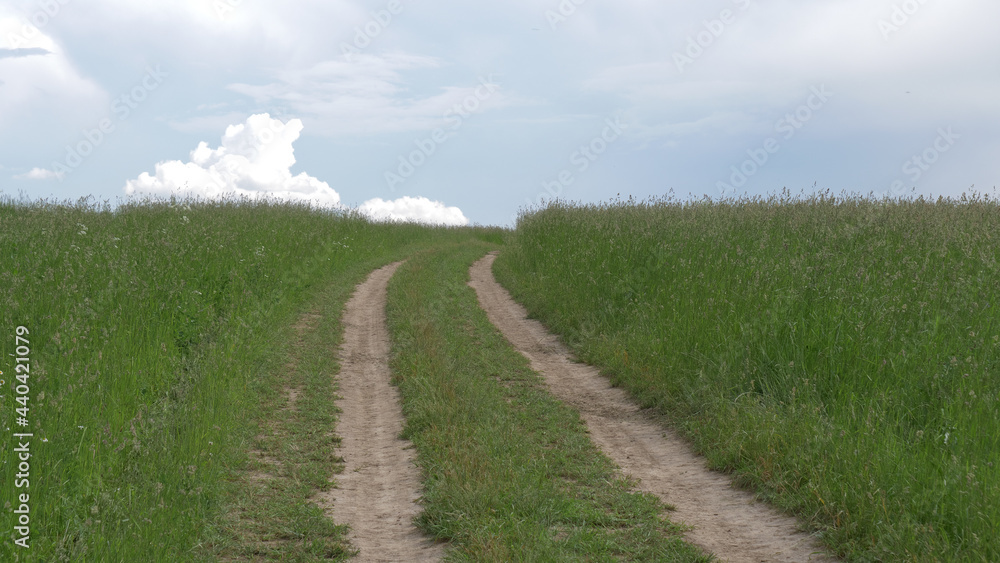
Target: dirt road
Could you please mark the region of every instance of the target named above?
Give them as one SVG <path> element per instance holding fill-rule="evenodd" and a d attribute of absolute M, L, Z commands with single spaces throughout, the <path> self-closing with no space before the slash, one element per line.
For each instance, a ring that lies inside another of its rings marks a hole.
<path fill-rule="evenodd" d="M 727 476 L 707 469 L 703 458 L 693 454 L 685 442 L 644 415 L 623 390 L 614 388 L 593 367 L 573 362 L 569 351 L 537 321 L 528 319 L 526 313 L 494 279 L 491 268 L 496 254 L 491 254 L 472 265 L 470 283 L 492 322 L 531 363 L 531 368 L 543 375 L 551 391 L 556 397 L 579 410 L 595 443 L 627 474 L 639 480 L 641 489 L 656 495 L 677 509 L 670 516 L 671 520 L 693 526 L 686 538 L 726 562 L 777 562 L 836 561 L 821 554 L 822 550 L 811 537 L 798 531 L 796 521 L 753 499 L 750 494 L 733 489 Z"/>
<path fill-rule="evenodd" d="M 401 263 L 395 263 L 375 271 L 360 285 L 346 305 L 343 320 L 344 338 L 340 355 L 341 367 L 337 405 L 342 411 L 336 428 L 343 441 L 337 453 L 345 459 L 344 473 L 336 478 L 337 487 L 319 499 L 336 523 L 351 525 L 350 541 L 360 552 L 357 562 L 422 562 L 439 561 L 444 549 L 423 536 L 413 523 L 413 518 L 421 511 L 417 502 L 421 488 L 421 475 L 414 463 L 415 455 L 409 442 L 399 438 L 403 421 L 397 389 L 390 384 L 389 341 L 385 313 L 387 283 Z"/>

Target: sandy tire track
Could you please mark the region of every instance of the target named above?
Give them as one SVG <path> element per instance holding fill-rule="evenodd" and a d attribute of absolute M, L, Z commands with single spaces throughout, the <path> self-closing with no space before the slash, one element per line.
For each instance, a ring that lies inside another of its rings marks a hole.
<path fill-rule="evenodd" d="M 336 428 L 343 441 L 337 453 L 345 459 L 345 471 L 336 477 L 337 487 L 322 495 L 319 501 L 336 523 L 350 525 L 350 541 L 360 551 L 357 562 L 437 562 L 443 554 L 443 547 L 421 534 L 412 521 L 421 510 L 417 502 L 421 492 L 421 475 L 414 462 L 415 456 L 410 442 L 398 438 L 404 426 L 398 391 L 390 382 L 389 339 L 385 316 L 387 283 L 402 262 L 398 262 L 376 270 L 360 285 L 346 305 L 343 317 L 344 337 L 340 353 L 341 367 L 337 405 L 342 411 Z"/>
<path fill-rule="evenodd" d="M 526 312 L 494 279 L 491 268 L 497 254 L 491 253 L 471 266 L 469 285 L 476 290 L 480 304 L 491 321 L 530 362 L 532 369 L 542 374 L 550 390 L 556 397 L 579 410 L 596 445 L 627 474 L 639 480 L 641 489 L 656 495 L 677 509 L 670 516 L 671 520 L 691 526 L 686 538 L 724 561 L 737 562 L 829 562 L 837 560 L 822 555 L 823 550 L 811 536 L 798 531 L 797 521 L 754 499 L 751 494 L 734 489 L 726 475 L 708 470 L 704 459 L 694 454 L 683 440 L 642 413 L 622 389 L 614 388 L 595 368 L 572 361 L 570 352 L 537 321 L 528 319 Z"/>

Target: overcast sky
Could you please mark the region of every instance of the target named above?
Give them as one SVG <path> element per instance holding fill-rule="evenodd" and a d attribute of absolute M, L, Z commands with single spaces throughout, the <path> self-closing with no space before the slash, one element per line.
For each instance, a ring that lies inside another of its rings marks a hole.
<path fill-rule="evenodd" d="M 0 11 L 0 190 L 11 196 L 114 199 L 131 194 L 268 194 L 332 205 L 361 206 L 375 214 L 453 223 L 510 224 L 519 209 L 551 197 L 587 202 L 666 195 L 694 197 L 822 190 L 956 196 L 971 190 L 994 194 L 1000 179 L 1000 4 L 994 0 L 719 0 L 688 2 L 630 0 L 506 0 L 498 2 L 179 0 L 146 3 L 121 0 L 3 0 Z"/>

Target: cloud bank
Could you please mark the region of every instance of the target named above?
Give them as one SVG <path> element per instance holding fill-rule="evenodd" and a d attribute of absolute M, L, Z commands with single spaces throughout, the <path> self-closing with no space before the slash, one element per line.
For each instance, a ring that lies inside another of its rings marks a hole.
<path fill-rule="evenodd" d="M 414 93 L 405 79 L 408 73 L 440 71 L 444 63 L 437 58 L 394 52 L 381 55 L 358 54 L 349 59 L 341 57 L 316 63 L 308 67 L 283 70 L 277 73 L 272 82 L 262 85 L 236 83 L 228 86 L 229 90 L 252 98 L 255 104 L 262 107 L 278 107 L 306 119 L 313 133 L 335 136 L 366 136 L 379 133 L 430 130 L 454 120 L 456 114 L 464 116 L 486 109 L 498 109 L 525 101 L 507 97 L 491 74 L 467 81 L 462 85 L 440 86 L 437 93 Z M 186 123 L 180 122 L 175 127 L 184 127 Z M 472 110 L 467 104 L 475 104 Z"/>
<path fill-rule="evenodd" d="M 62 173 L 36 167 L 26 173 L 14 176 L 14 179 L 43 180 L 56 179 L 61 179 L 65 176 Z"/>
<path fill-rule="evenodd" d="M 304 127 L 300 119 L 294 119 L 284 122 L 265 113 L 252 115 L 244 123 L 228 126 L 218 148 L 212 149 L 203 141 L 191 152 L 189 163 L 175 160 L 156 163 L 154 174 L 144 172 L 135 179 L 126 181 L 125 192 L 128 196 L 147 195 L 157 197 L 191 197 L 207 199 L 240 198 L 277 200 L 308 203 L 323 208 L 344 209 L 339 193 L 324 182 L 303 172 L 293 176 L 290 169 L 296 162 L 293 145 Z M 469 222 L 458 207 L 447 207 L 442 203 L 422 197 L 404 197 L 390 202 L 375 198 L 363 203 L 358 210 L 376 220 L 397 220 L 439 225 L 465 225 Z"/>
<path fill-rule="evenodd" d="M 398 221 L 412 221 L 429 224 L 452 226 L 463 226 L 468 225 L 469 221 L 458 207 L 446 207 L 443 203 L 430 200 L 424 197 L 413 197 L 406 196 L 389 202 L 377 197 L 367 201 L 360 206 L 361 212 L 377 220 Z"/>
<path fill-rule="evenodd" d="M 81 73 L 60 45 L 51 37 L 25 19 L 11 12 L 11 8 L 4 3 L 0 7 L 0 96 L 0 130 L 5 131 L 5 137 L 16 139 L 14 146 L 53 136 L 66 125 L 83 127 L 98 115 L 109 99 L 107 94 L 97 82 Z M 10 152 L 4 147 L 1 152 Z"/>

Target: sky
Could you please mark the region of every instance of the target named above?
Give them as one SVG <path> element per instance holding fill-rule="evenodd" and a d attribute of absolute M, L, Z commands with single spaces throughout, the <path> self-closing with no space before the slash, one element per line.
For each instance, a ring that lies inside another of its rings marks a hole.
<path fill-rule="evenodd" d="M 1000 3 L 991 0 L 713 0 L 698 2 L 635 0 L 511 0 L 492 2 L 380 0 L 174 0 L 168 3 L 109 0 L 0 0 L 0 194 L 34 199 L 120 201 L 134 196 L 267 197 L 313 202 L 317 206 L 359 208 L 373 216 L 445 224 L 513 225 L 519 213 L 555 198 L 589 204 L 630 197 L 692 199 L 829 192 L 896 197 L 997 194 L 1000 177 Z"/>

